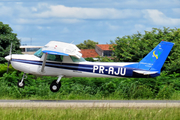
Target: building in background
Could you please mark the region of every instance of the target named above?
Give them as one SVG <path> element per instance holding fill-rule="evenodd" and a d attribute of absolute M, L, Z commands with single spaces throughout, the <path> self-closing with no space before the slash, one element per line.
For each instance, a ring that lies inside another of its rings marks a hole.
<path fill-rule="evenodd" d="M 94 58 L 99 56 L 97 52 L 96 53 L 95 49 L 81 49 L 80 53 L 81 52 L 82 53 L 82 57 L 85 58 L 91 57 Z"/>
<path fill-rule="evenodd" d="M 108 57 L 112 56 L 112 49 L 109 49 L 113 46 L 110 44 L 97 44 L 95 47 L 95 51 L 97 52 L 99 56 L 107 56 Z"/>
<path fill-rule="evenodd" d="M 110 57 L 112 56 L 112 48 L 111 50 L 112 45 L 110 44 L 97 44 L 95 47 L 95 49 L 81 49 L 82 57 L 85 58 L 90 58 L 91 57 L 95 60 L 99 59 L 97 58 L 98 56 L 103 57 L 105 56 Z"/>
<path fill-rule="evenodd" d="M 113 46 L 110 44 L 97 44 L 95 47 L 95 49 L 81 49 L 82 57 L 85 58 L 93 58 L 94 60 L 98 60 L 97 56 L 98 58 L 98 56 L 102 57 L 104 56 L 111 57 L 112 55 L 112 49 L 109 49 Z M 28 54 L 32 55 L 33 54 L 38 50 L 44 46 L 20 46 L 21 50 L 23 54 Z"/>
<path fill-rule="evenodd" d="M 27 54 L 32 55 L 38 50 L 43 47 L 41 46 L 20 46 L 20 48 L 23 54 Z"/>

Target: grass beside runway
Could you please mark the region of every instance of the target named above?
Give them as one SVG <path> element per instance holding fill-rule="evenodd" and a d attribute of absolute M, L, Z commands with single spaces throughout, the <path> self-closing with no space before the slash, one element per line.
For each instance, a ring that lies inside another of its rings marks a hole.
<path fill-rule="evenodd" d="M 122 119 L 127 120 L 131 119 L 136 120 L 147 120 L 151 119 L 156 120 L 179 120 L 180 118 L 180 108 L 116 108 L 118 109 L 112 108 L 70 108 L 66 109 L 54 108 L 0 108 L 0 119 L 3 120 L 31 120 L 35 119 L 40 120 L 61 120 L 59 119 L 68 120 L 78 120 L 82 119 L 83 120 L 87 119 L 92 120 L 96 119 L 101 120 L 113 120 Z"/>

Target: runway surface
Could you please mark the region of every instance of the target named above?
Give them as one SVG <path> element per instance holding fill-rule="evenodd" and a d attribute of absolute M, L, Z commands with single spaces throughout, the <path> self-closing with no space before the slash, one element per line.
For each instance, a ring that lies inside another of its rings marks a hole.
<path fill-rule="evenodd" d="M 0 107 L 18 107 L 43 108 L 120 108 L 124 107 L 131 108 L 135 107 L 136 108 L 143 108 L 147 107 L 150 108 L 169 107 L 180 107 L 180 100 L 0 100 Z"/>

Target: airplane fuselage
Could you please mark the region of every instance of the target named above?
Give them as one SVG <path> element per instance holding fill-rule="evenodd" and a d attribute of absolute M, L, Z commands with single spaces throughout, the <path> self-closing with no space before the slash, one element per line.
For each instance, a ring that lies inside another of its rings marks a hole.
<path fill-rule="evenodd" d="M 43 57 L 41 58 L 38 57 L 34 55 L 12 55 L 12 58 L 11 63 L 14 68 L 20 71 L 31 74 L 43 76 L 57 76 L 62 75 L 65 77 L 148 77 L 150 76 L 135 73 L 133 70 L 138 70 L 138 63 L 132 62 L 86 62 L 88 61 L 82 62 L 73 62 L 69 56 L 64 56 L 63 60 L 62 62 L 52 61 L 47 60 L 46 63 L 45 67 L 43 72 L 41 72 L 43 61 L 42 62 Z"/>

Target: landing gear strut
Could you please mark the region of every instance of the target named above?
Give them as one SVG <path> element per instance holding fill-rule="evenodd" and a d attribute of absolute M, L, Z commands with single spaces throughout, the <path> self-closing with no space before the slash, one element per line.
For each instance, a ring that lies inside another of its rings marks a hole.
<path fill-rule="evenodd" d="M 60 88 L 61 86 L 61 82 L 60 81 L 63 76 L 61 75 L 57 77 L 59 78 L 58 79 L 53 81 L 50 86 L 50 90 L 53 92 L 57 92 Z"/>
<path fill-rule="evenodd" d="M 26 73 L 24 73 L 21 81 L 20 79 L 17 84 L 19 88 L 24 88 L 25 85 L 24 80 L 24 79 L 28 78 L 27 77 Z"/>

